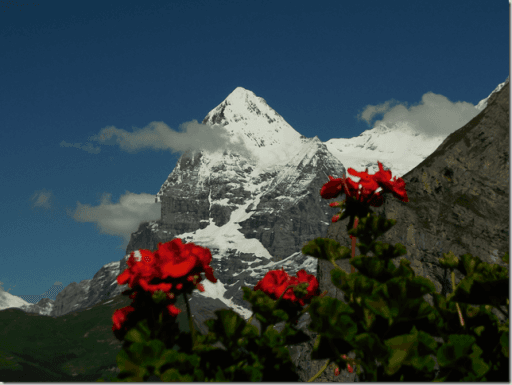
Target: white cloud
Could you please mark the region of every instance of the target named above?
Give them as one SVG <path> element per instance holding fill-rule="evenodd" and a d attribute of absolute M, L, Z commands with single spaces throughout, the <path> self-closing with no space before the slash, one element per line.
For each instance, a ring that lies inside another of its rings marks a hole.
<path fill-rule="evenodd" d="M 181 132 L 174 131 L 163 122 L 152 122 L 142 129 L 133 128 L 134 132 L 131 133 L 113 126 L 108 126 L 100 130 L 99 134 L 89 137 L 88 140 L 95 141 L 108 145 L 119 145 L 122 150 L 131 153 L 135 153 L 142 149 L 148 148 L 156 150 L 169 150 L 173 152 L 199 151 L 203 150 L 212 153 L 227 150 L 238 153 L 252 159 L 252 153 L 248 150 L 243 141 L 239 138 L 234 138 L 222 125 L 205 125 L 194 120 L 180 125 Z M 81 148 L 86 150 L 85 146 Z"/>
<path fill-rule="evenodd" d="M 415 131 L 429 137 L 446 136 L 462 127 L 480 112 L 473 104 L 466 102 L 452 102 L 444 96 L 431 92 L 427 92 L 422 97 L 422 101 L 408 108 L 407 103 L 400 103 L 391 108 L 391 104 L 396 102 L 394 99 L 378 105 L 368 105 L 364 109 L 358 116 L 358 120 L 364 120 L 370 125 L 375 115 L 383 114 L 382 120 L 375 121 L 373 125 L 374 127 L 383 122 L 388 127 L 405 123 Z"/>
<path fill-rule="evenodd" d="M 112 194 L 104 193 L 101 197 L 101 201 L 100 205 L 95 207 L 77 202 L 77 208 L 73 210 L 66 208 L 67 215 L 72 217 L 76 222 L 94 222 L 101 233 L 122 237 L 124 243 L 118 247 L 125 250 L 130 239 L 131 233 L 137 231 L 140 223 L 146 221 L 159 220 L 161 215 L 161 203 L 155 203 L 155 196 L 150 194 L 143 193 L 138 194 L 127 192 L 119 198 L 119 203 L 112 203 L 111 198 Z M 62 210 L 57 205 L 55 201 L 55 197 L 52 192 L 43 188 L 35 192 L 31 197 L 32 203 L 31 208 L 54 212 Z M 57 282 L 53 284 L 58 286 L 62 282 Z"/>
<path fill-rule="evenodd" d="M 32 206 L 32 208 L 54 209 L 55 207 L 54 200 L 54 196 L 52 192 L 47 190 L 43 188 L 44 189 L 34 192 L 30 199 L 33 201 Z"/>
<path fill-rule="evenodd" d="M 358 118 L 365 121 L 369 124 L 375 115 L 380 114 L 387 112 L 390 108 L 391 103 L 397 103 L 393 100 L 391 100 L 378 105 L 373 106 L 371 105 L 366 106 L 363 112 L 359 114 Z"/>
<path fill-rule="evenodd" d="M 68 143 L 64 141 L 63 141 L 59 144 L 61 148 L 62 147 L 73 147 L 78 148 L 93 154 L 97 154 L 102 150 L 98 147 L 94 147 L 91 143 L 88 143 L 82 146 L 82 144 L 80 143 Z"/>
<path fill-rule="evenodd" d="M 146 221 L 160 220 L 161 214 L 161 203 L 155 203 L 155 196 L 150 194 L 143 193 L 137 194 L 126 191 L 125 195 L 121 196 L 118 203 L 111 203 L 111 194 L 105 192 L 101 198 L 101 205 L 94 207 L 78 202 L 76 210 L 67 210 L 69 216 L 78 222 L 86 222 L 95 223 L 101 233 L 122 237 L 125 242 L 117 248 L 126 249 L 132 233 L 137 231 L 140 223 Z"/>

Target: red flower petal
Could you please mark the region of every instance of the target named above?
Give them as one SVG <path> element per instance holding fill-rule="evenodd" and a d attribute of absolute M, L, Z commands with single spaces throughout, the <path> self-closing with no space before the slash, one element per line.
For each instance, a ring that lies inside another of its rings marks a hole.
<path fill-rule="evenodd" d="M 127 283 L 131 275 L 128 269 L 126 269 L 117 277 L 117 281 L 119 285 L 123 285 Z"/>
<path fill-rule="evenodd" d="M 135 310 L 132 306 L 129 306 L 122 308 L 115 311 L 112 318 L 113 320 L 113 325 L 112 329 L 113 331 L 121 329 L 123 325 L 127 318 L 127 315 Z"/>
<path fill-rule="evenodd" d="M 279 298 L 282 293 L 284 288 L 278 293 L 278 288 L 287 282 L 289 278 L 288 274 L 283 270 L 272 270 L 266 273 L 262 280 L 259 281 L 254 288 L 254 291 L 261 290 L 267 294 L 275 299 Z"/>
<path fill-rule="evenodd" d="M 180 313 L 181 313 L 181 309 L 178 308 L 173 304 L 167 306 L 168 313 L 175 317 Z"/>
<path fill-rule="evenodd" d="M 213 275 L 213 269 L 209 266 L 208 266 L 204 269 L 206 278 L 212 282 L 212 283 L 216 283 L 217 281 L 217 280 Z"/>
<path fill-rule="evenodd" d="M 180 278 L 185 276 L 196 266 L 196 261 L 192 259 L 188 259 L 178 263 L 168 262 L 162 265 L 162 273 L 164 277 Z"/>
<path fill-rule="evenodd" d="M 333 177 L 329 175 L 329 177 L 330 181 L 323 185 L 323 186 L 320 191 L 320 195 L 325 199 L 331 199 L 336 197 L 342 193 L 342 189 L 341 185 L 342 179 L 340 178 L 333 178 Z"/>

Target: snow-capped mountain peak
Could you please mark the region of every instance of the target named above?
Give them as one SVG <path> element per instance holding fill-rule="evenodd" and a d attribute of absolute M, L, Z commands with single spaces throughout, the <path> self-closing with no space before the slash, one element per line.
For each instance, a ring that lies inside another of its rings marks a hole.
<path fill-rule="evenodd" d="M 23 306 L 28 306 L 31 304 L 17 296 L 11 294 L 5 291 L 0 291 L 0 310 L 6 309 L 9 308 L 19 308 Z"/>
<path fill-rule="evenodd" d="M 427 137 L 414 131 L 407 123 L 403 122 L 389 127 L 383 123 L 379 123 L 375 128 L 365 131 L 355 138 L 335 138 L 328 140 L 325 144 L 331 153 L 347 168 L 353 168 L 357 171 L 364 171 L 367 167 L 369 173 L 373 174 L 378 171 L 377 161 L 381 162 L 386 170 L 390 169 L 393 176 L 401 177 L 422 161 L 439 146 L 444 139 L 443 137 Z M 351 178 L 355 183 L 360 179 L 347 173 L 347 177 Z"/>
<path fill-rule="evenodd" d="M 298 151 L 302 143 L 301 135 L 290 126 L 281 115 L 269 106 L 263 98 L 256 96 L 253 92 L 242 87 L 237 87 L 225 100 L 207 114 L 202 123 L 212 125 L 222 125 L 233 137 L 233 141 L 241 140 L 254 155 L 260 166 L 283 164 Z"/>

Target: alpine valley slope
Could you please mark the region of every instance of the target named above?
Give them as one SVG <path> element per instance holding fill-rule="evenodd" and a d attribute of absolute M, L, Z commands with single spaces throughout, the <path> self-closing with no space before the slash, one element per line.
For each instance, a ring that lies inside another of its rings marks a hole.
<path fill-rule="evenodd" d="M 190 301 L 193 310 L 231 307 L 247 319 L 250 315 L 249 304 L 242 300 L 241 286 L 253 287 L 268 270 L 284 267 L 291 275 L 302 268 L 316 275 L 316 260 L 300 253 L 303 244 L 316 237 L 325 236 L 332 217 L 337 211 L 327 205 L 334 200 L 323 200 L 319 194 L 320 189 L 328 180 L 328 174 L 338 178 L 346 174 L 346 168 L 353 167 L 358 170 L 368 167 L 370 172 L 377 172 L 377 160 L 384 162 L 385 168 L 391 167 L 394 175 L 401 176 L 423 161 L 446 138 L 440 137 L 429 139 L 414 133 L 406 126 L 388 128 L 382 124 L 351 139 L 331 139 L 323 144 L 317 137 L 305 138 L 296 131 L 260 97 L 239 86 L 204 118 L 205 129 L 213 125 L 223 125 L 232 136 L 233 142 L 242 140 L 251 153 L 247 157 L 228 151 L 213 153 L 202 151 L 184 153 L 156 196 L 156 202 L 161 202 L 161 220 L 141 223 L 137 232 L 133 233 L 126 251 L 127 255 L 119 261 L 106 264 L 91 279 L 71 283 L 58 294 L 56 300 L 43 299 L 38 304 L 29 304 L 17 297 L 5 292 L 0 299 L 0 309 L 16 307 L 31 313 L 58 316 L 89 307 L 99 302 L 118 295 L 128 287 L 117 285 L 116 278 L 125 268 L 130 253 L 139 249 L 155 250 L 159 242 L 167 242 L 177 237 L 211 249 L 213 256 L 212 264 L 218 281 L 215 285 L 204 279 L 205 293 L 194 293 Z M 477 111 L 485 108 L 488 99 L 503 87 L 505 81 L 477 105 Z M 354 180 L 359 178 L 347 175 Z"/>

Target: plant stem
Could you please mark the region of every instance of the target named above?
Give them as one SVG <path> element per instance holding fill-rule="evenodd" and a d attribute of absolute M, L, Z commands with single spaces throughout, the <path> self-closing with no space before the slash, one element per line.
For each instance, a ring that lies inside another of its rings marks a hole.
<path fill-rule="evenodd" d="M 456 304 L 457 309 L 461 326 L 465 327 L 464 326 L 464 320 L 458 303 L 456 301 L 455 305 Z M 453 291 L 455 291 L 455 275 L 453 269 L 451 273 L 452 287 Z"/>
<path fill-rule="evenodd" d="M 352 253 L 351 258 L 354 258 L 355 256 L 356 238 L 357 237 L 353 237 L 352 240 L 351 246 L 352 250 Z M 356 215 L 354 222 L 354 229 L 357 228 L 358 222 L 358 218 Z M 351 266 L 351 273 L 355 273 L 355 269 L 354 266 Z"/>
<path fill-rule="evenodd" d="M 195 330 L 192 317 L 190 307 L 187 296 L 185 292 L 183 292 L 185 303 L 187 309 L 187 313 L 189 322 L 189 327 L 191 332 L 192 342 L 193 350 L 196 344 L 196 330 Z"/>

